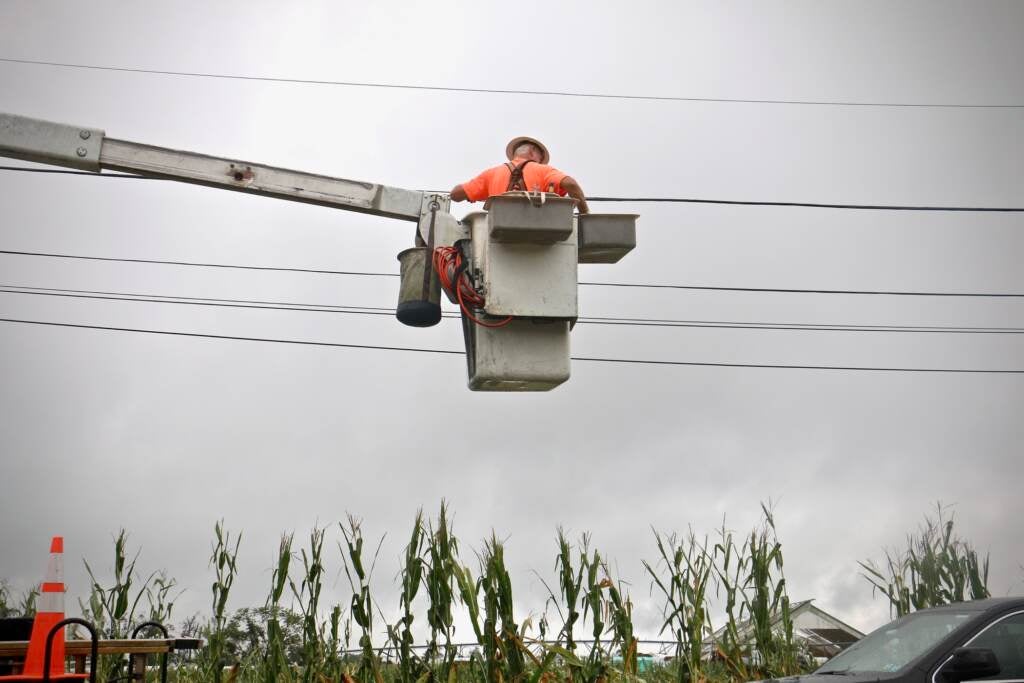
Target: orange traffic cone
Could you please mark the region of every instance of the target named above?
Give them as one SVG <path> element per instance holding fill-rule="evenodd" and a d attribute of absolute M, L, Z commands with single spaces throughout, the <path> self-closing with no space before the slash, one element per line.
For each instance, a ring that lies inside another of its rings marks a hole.
<path fill-rule="evenodd" d="M 82 674 L 65 674 L 65 644 L 63 627 L 53 636 L 47 677 L 46 672 L 45 652 L 47 636 L 56 624 L 64 619 L 64 603 L 63 538 L 58 536 L 51 539 L 50 555 L 44 581 L 41 585 L 34 622 L 23 668 L 21 674 L 10 676 L 0 676 L 0 681 L 34 681 L 47 679 L 57 681 L 80 680 L 89 676 Z"/>

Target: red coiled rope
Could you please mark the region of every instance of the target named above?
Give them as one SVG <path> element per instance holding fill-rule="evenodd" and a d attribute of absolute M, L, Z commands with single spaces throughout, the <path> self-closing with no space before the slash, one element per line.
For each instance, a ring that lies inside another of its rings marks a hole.
<path fill-rule="evenodd" d="M 433 254 L 433 261 L 434 267 L 438 274 L 441 285 L 451 302 L 458 303 L 463 313 L 475 324 L 491 328 L 503 327 L 512 321 L 512 316 L 493 323 L 483 321 L 474 316 L 470 309 L 482 309 L 485 304 L 485 299 L 475 288 L 467 272 L 464 257 L 460 249 L 454 246 L 436 247 Z"/>

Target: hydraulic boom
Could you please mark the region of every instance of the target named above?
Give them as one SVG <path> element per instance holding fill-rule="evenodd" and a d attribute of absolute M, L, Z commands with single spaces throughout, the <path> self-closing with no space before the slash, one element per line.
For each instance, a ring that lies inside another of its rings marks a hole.
<path fill-rule="evenodd" d="M 402 252 L 398 318 L 407 325 L 428 326 L 440 321 L 440 282 L 435 263 L 462 264 L 445 273 L 459 282 L 444 278 L 447 293 L 462 309 L 471 390 L 535 391 L 551 389 L 569 378 L 569 330 L 576 317 L 576 263 L 614 263 L 635 246 L 635 214 L 605 214 L 574 217 L 570 201 L 551 195 L 503 195 L 491 214 L 473 213 L 461 223 L 450 214 L 449 196 L 333 177 L 110 138 L 101 130 L 0 113 L 0 156 L 94 172 L 106 169 L 416 222 L 419 246 Z"/>

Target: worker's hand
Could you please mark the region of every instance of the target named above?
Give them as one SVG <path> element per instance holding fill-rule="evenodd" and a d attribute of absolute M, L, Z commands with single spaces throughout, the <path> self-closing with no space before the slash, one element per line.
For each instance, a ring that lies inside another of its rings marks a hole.
<path fill-rule="evenodd" d="M 450 195 L 451 200 L 457 202 L 466 201 L 468 198 L 464 189 L 461 184 L 454 187 L 451 192 Z"/>
<path fill-rule="evenodd" d="M 562 187 L 570 197 L 576 201 L 578 209 L 581 214 L 589 213 L 589 208 L 583 190 L 573 178 L 567 176 L 561 180 Z"/>

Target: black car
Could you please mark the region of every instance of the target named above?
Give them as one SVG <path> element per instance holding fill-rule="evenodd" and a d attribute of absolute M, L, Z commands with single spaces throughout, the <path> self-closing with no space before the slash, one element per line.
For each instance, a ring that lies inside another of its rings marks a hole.
<path fill-rule="evenodd" d="M 865 683 L 869 681 L 881 681 L 897 683 L 954 683 L 977 680 L 1008 682 L 1013 681 L 1024 682 L 1024 598 L 993 598 L 938 607 L 911 613 L 871 633 L 833 658 L 813 673 L 788 680 L 804 683 Z"/>

